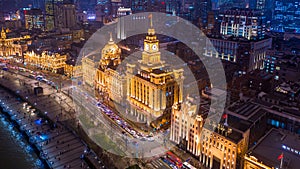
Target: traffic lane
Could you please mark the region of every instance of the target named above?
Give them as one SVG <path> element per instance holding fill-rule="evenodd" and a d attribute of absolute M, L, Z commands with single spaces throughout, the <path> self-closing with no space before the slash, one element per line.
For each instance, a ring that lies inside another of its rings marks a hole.
<path fill-rule="evenodd" d="M 114 120 L 110 117 L 103 111 L 94 104 L 91 104 L 94 102 L 91 102 L 87 101 L 86 103 L 85 101 L 85 107 L 86 109 L 90 109 L 93 108 L 93 110 L 88 110 L 91 112 L 99 112 L 99 113 L 95 113 L 92 115 L 98 116 L 99 114 L 100 113 L 103 115 L 98 118 L 99 120 L 107 124 L 112 125 L 113 123 L 113 126 L 115 129 L 118 128 L 120 132 L 120 134 L 124 132 L 128 134 L 127 135 L 132 139 L 135 139 L 135 137 L 121 126 Z M 92 100 L 93 98 L 89 96 L 86 96 L 84 93 L 77 90 L 75 90 L 73 94 L 73 99 L 76 99 L 80 103 L 82 100 L 83 97 L 86 100 Z M 103 117 L 110 122 L 108 123 L 104 122 L 102 119 L 102 117 Z M 89 99 L 86 99 L 86 97 L 89 97 Z M 75 94 L 79 94 L 79 96 L 77 95 Z M 94 101 L 96 103 L 95 99 Z M 138 138 L 137 140 L 139 140 Z"/>
<path fill-rule="evenodd" d="M 150 162 L 151 165 L 153 166 L 157 169 L 173 169 L 170 167 L 165 163 L 160 159 L 162 158 L 157 158 L 159 159 L 156 159 Z"/>

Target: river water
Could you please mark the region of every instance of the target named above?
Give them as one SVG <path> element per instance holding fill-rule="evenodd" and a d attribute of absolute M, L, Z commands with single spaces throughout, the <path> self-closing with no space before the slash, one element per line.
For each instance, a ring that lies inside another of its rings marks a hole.
<path fill-rule="evenodd" d="M 40 161 L 35 153 L 23 137 L 13 125 L 6 119 L 4 115 L 0 111 L 0 168 L 3 169 L 34 169 L 41 168 L 40 166 L 39 168 Z"/>

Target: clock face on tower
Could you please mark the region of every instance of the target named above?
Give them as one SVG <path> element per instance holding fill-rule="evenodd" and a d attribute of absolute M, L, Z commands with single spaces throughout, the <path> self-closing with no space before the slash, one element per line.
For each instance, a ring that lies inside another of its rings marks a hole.
<path fill-rule="evenodd" d="M 149 49 L 149 44 L 145 44 L 145 51 L 148 51 Z"/>
<path fill-rule="evenodd" d="M 155 51 L 158 49 L 156 44 L 153 44 L 152 46 L 152 50 Z"/>

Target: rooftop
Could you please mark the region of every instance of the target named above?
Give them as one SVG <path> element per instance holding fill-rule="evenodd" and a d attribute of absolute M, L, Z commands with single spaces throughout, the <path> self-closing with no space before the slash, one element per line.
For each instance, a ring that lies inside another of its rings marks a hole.
<path fill-rule="evenodd" d="M 255 156 L 258 160 L 271 167 L 279 168 L 280 162 L 277 158 L 282 153 L 284 154 L 283 163 L 283 168 L 290 169 L 294 169 L 299 168 L 300 164 L 300 143 L 299 145 L 300 140 L 299 136 L 284 132 L 280 130 L 276 129 L 271 129 L 271 131 L 264 136 L 253 148 L 249 150 L 249 155 Z"/>
<path fill-rule="evenodd" d="M 221 125 L 224 130 L 224 132 L 222 129 L 218 129 L 218 127 L 215 128 L 214 132 L 219 134 L 220 135 L 221 135 L 227 139 L 237 144 L 238 143 L 243 139 L 243 135 L 240 131 L 236 130 L 233 128 L 222 125 Z"/>
<path fill-rule="evenodd" d="M 229 108 L 228 106 L 227 112 L 231 114 L 234 114 L 243 119 L 247 120 L 251 119 L 255 121 L 256 121 L 256 119 L 260 117 L 260 115 L 257 115 L 257 112 L 261 109 L 261 105 L 251 102 L 247 102 L 240 101 L 236 102 L 232 105 Z M 256 117 L 258 117 L 257 118 L 253 118 Z"/>

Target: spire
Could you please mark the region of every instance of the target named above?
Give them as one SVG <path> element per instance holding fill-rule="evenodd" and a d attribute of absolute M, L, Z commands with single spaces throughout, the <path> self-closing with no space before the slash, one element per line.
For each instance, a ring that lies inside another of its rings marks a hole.
<path fill-rule="evenodd" d="M 108 33 L 110 34 L 110 40 L 108 41 L 113 41 L 112 36 L 112 32 Z"/>
<path fill-rule="evenodd" d="M 153 22 L 152 18 L 152 14 L 153 13 L 149 14 L 148 18 L 150 19 L 150 28 L 153 28 Z"/>
<path fill-rule="evenodd" d="M 3 27 L 2 26 L 1 37 L 2 39 L 6 39 L 6 33 Z"/>
<path fill-rule="evenodd" d="M 110 36 L 108 43 L 109 44 L 114 44 L 115 42 L 113 40 L 112 36 L 112 32 L 109 32 L 109 36 Z"/>
<path fill-rule="evenodd" d="M 155 31 L 153 27 L 153 19 L 152 21 L 153 15 L 151 14 L 153 13 L 149 14 L 148 18 L 150 19 L 150 28 L 148 30 L 148 35 L 154 35 L 155 33 Z"/>

